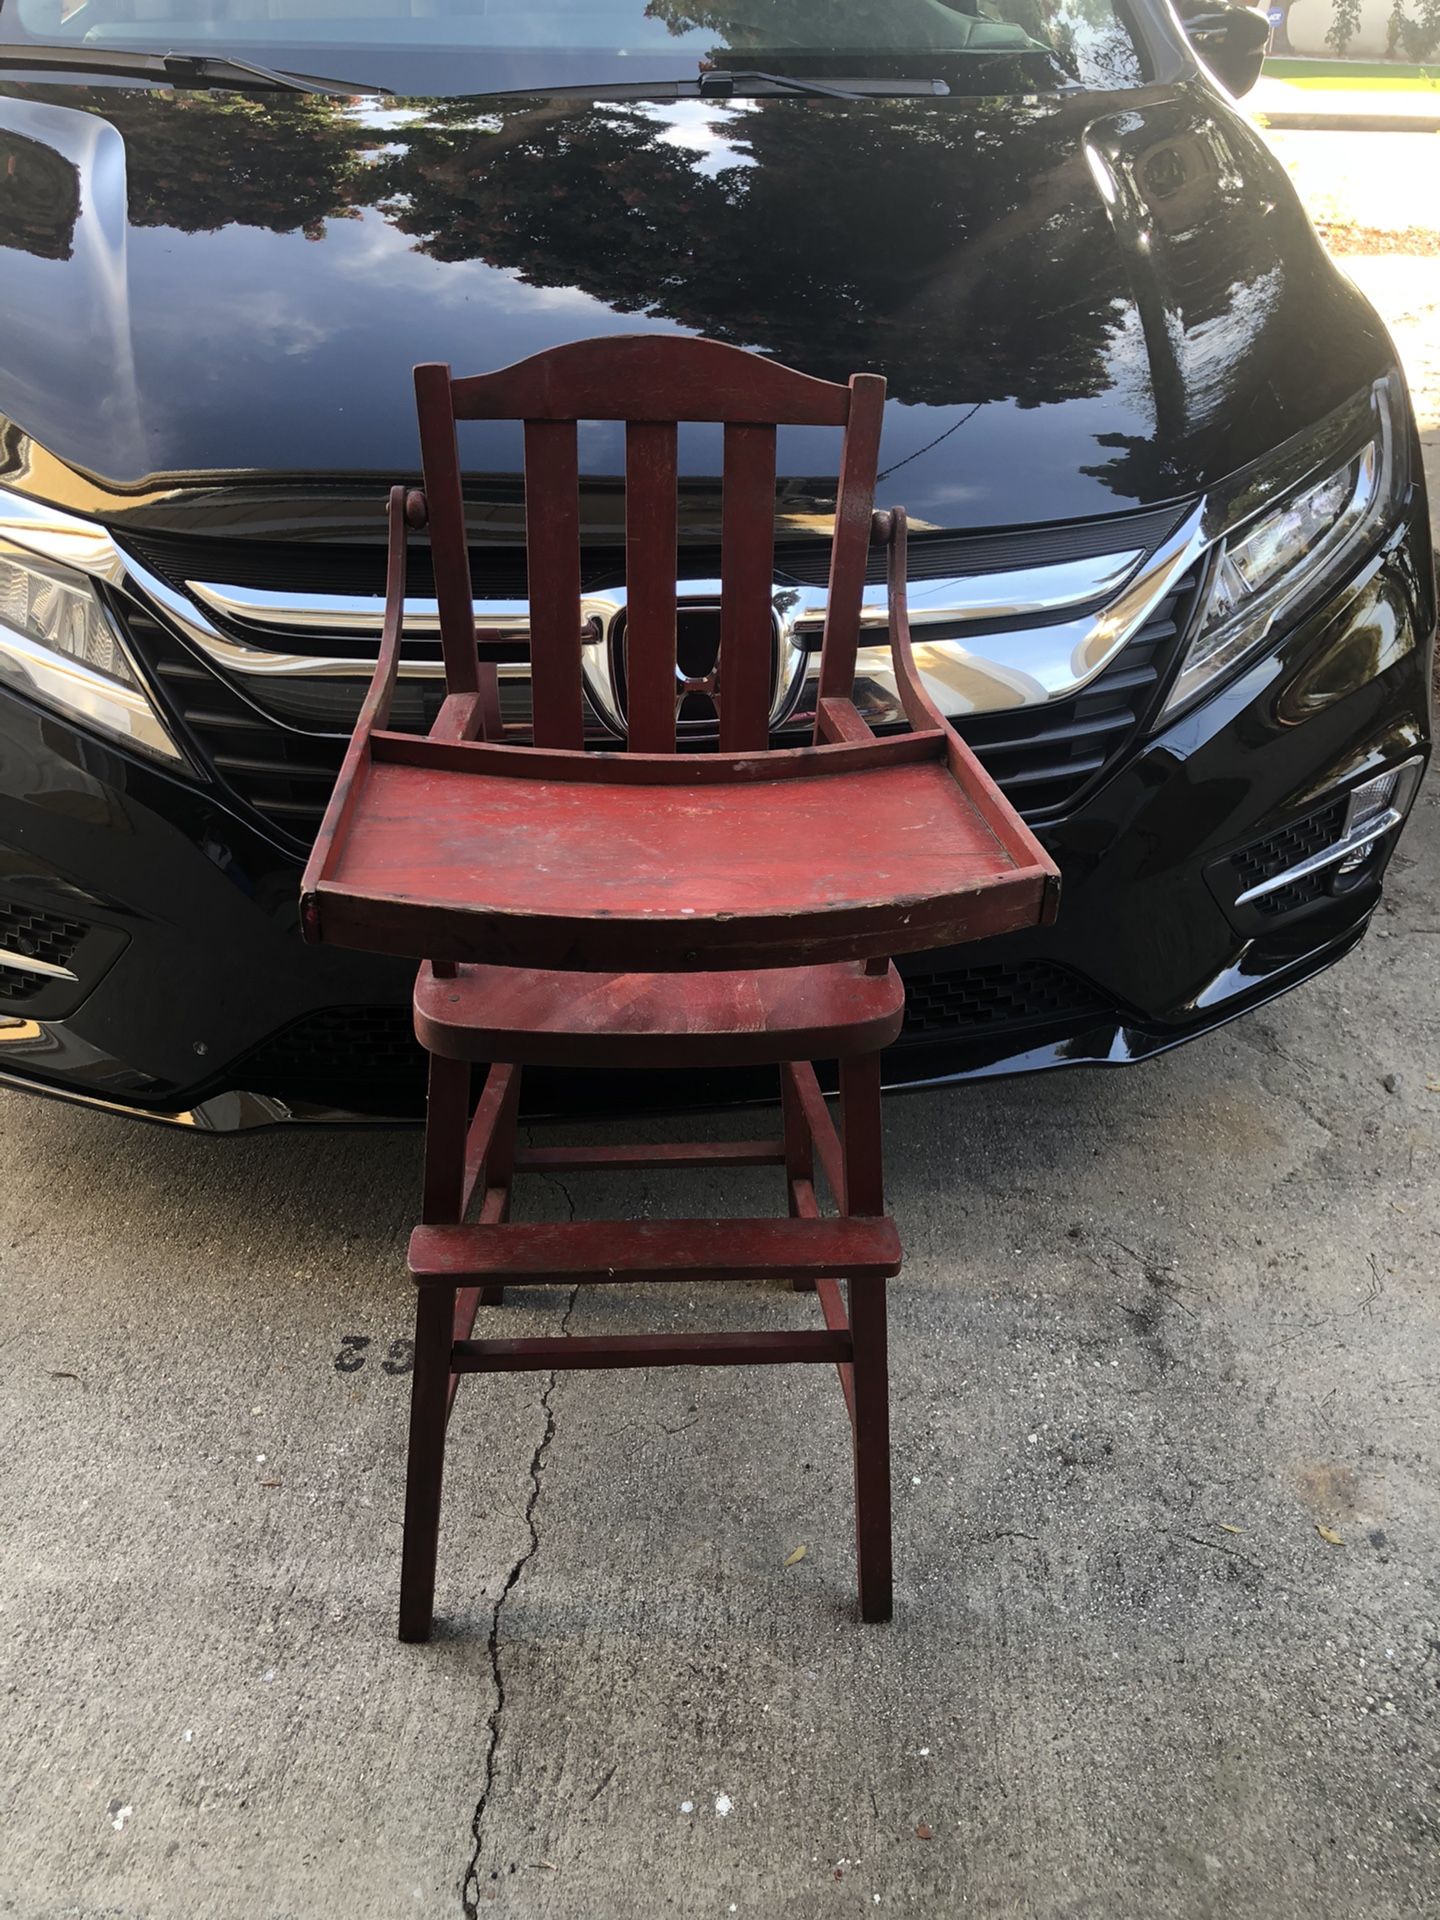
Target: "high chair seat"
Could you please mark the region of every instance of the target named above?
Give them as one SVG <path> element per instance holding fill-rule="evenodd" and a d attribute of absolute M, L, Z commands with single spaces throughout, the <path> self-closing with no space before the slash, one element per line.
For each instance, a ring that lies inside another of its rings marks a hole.
<path fill-rule="evenodd" d="M 416 1037 L 431 1054 L 464 1061 L 604 1068 L 663 1068 L 769 1064 L 784 1059 L 840 1058 L 886 1047 L 899 1035 L 904 1013 L 904 985 L 893 964 L 880 974 L 868 974 L 862 962 L 773 970 L 688 973 L 574 973 L 463 964 L 447 977 L 422 964 L 414 999 Z"/>

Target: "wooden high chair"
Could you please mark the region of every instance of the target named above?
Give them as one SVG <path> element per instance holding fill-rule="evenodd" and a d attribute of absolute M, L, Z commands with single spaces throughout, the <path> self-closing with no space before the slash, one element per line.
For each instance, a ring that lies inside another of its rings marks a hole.
<path fill-rule="evenodd" d="M 872 511 L 885 382 L 871 374 L 833 385 L 727 345 L 641 335 L 567 344 L 492 374 L 456 379 L 440 364 L 415 369 L 425 489 L 390 493 L 388 594 L 379 661 L 304 879 L 302 922 L 307 939 L 420 958 L 414 1024 L 431 1060 L 422 1217 L 409 1246 L 418 1299 L 400 1612 L 401 1638 L 422 1641 L 430 1632 L 447 1415 L 461 1374 L 516 1370 L 831 1362 L 838 1368 L 853 1431 L 861 1616 L 882 1621 L 892 1608 L 885 1287 L 902 1256 L 882 1195 L 880 1053 L 902 1026 L 904 993 L 890 956 L 1003 933 L 1054 917 L 1058 872 L 922 688 L 907 628 L 905 514 Z M 783 1128 L 774 1138 L 660 1147 L 522 1148 L 515 1137 L 523 1066 L 700 1068 L 763 1063 L 779 1067 Z M 771 750 L 776 425 L 844 429 L 813 744 Z M 816 1330 L 546 1338 L 472 1337 L 479 1307 L 500 1305 L 506 1287 L 762 1278 L 815 1288 L 824 1325 Z M 501 733 L 495 671 L 473 613 L 456 420 L 523 420 L 534 744 L 511 744 Z M 584 748 L 577 422 L 626 422 L 626 752 Z M 724 423 L 718 750 L 677 752 L 677 421 Z M 788 1214 L 774 1219 L 512 1223 L 515 1173 L 686 1166 L 783 1167 Z M 428 738 L 386 728 L 401 646 L 408 531 L 429 526 L 447 693 Z M 862 595 L 871 541 L 888 547 L 890 644 L 910 731 L 875 737 L 851 701 Z M 836 1130 L 810 1062 L 838 1058 L 842 1126 Z M 823 1217 L 815 1186 L 818 1161 L 838 1211 Z M 473 1065 L 489 1068 L 472 1108 Z"/>

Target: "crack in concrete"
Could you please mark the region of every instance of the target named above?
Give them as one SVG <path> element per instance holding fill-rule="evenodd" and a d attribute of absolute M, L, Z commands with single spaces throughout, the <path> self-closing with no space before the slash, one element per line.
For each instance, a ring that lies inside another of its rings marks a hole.
<path fill-rule="evenodd" d="M 482 1786 L 471 1820 L 472 1853 L 461 1886 L 462 1908 L 467 1920 L 478 1920 L 482 1894 L 480 1871 L 484 1822 L 494 1786 L 496 1763 L 506 1702 L 506 1689 L 500 1654 L 501 1621 L 506 1602 L 540 1545 L 535 1518 L 545 1460 L 557 1427 L 552 1402 L 557 1382 L 557 1371 L 552 1370 L 539 1401 L 545 1424 L 529 1464 L 529 1490 L 524 1515 L 529 1538 L 507 1576 L 494 1604 L 487 1644 L 494 1700 L 487 1722 L 487 1739 Z M 570 1222 L 576 1218 L 575 1201 L 566 1184 L 553 1175 L 545 1175 L 558 1189 L 566 1203 Z M 571 1291 L 559 1331 L 566 1335 L 580 1291 L 578 1283 Z"/>

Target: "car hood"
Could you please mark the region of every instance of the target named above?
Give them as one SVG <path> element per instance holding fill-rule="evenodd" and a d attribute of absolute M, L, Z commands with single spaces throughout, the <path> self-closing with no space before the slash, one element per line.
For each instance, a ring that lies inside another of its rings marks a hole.
<path fill-rule="evenodd" d="M 1113 513 L 1189 496 L 1316 419 L 1378 370 L 1389 354 L 1379 323 L 1327 262 L 1283 172 L 1241 117 L 1201 85 L 1035 99 L 770 99 L 659 104 L 508 99 L 390 103 L 123 87 L 8 85 L 0 94 L 0 271 L 7 319 L 0 342 L 0 480 L 80 500 L 196 497 L 175 482 L 304 479 L 311 493 L 414 471 L 417 455 L 409 369 L 422 359 L 483 371 L 563 341 L 617 331 L 689 332 L 734 342 L 832 379 L 870 368 L 889 377 L 881 493 L 932 526 L 998 526 Z M 812 434 L 781 445 L 797 518 L 828 503 L 802 476 L 834 466 Z M 514 476 L 518 444 L 508 428 L 489 427 L 465 447 L 471 472 Z M 683 455 L 692 475 L 716 472 L 719 440 L 698 428 Z M 591 472 L 617 470 L 614 434 L 586 443 Z"/>

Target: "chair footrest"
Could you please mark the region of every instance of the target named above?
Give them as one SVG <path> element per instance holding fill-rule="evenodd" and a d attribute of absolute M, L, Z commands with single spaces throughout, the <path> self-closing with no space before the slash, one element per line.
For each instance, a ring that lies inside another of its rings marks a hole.
<path fill-rule="evenodd" d="M 784 1138 L 731 1141 L 670 1142 L 638 1145 L 521 1147 L 515 1152 L 516 1171 L 557 1172 L 665 1170 L 677 1167 L 699 1166 L 712 1170 L 725 1167 L 782 1166 L 785 1162 Z"/>
<path fill-rule="evenodd" d="M 808 1331 L 722 1334 L 661 1335 L 463 1340 L 455 1343 L 450 1364 L 454 1373 L 506 1372 L 656 1367 L 687 1365 L 734 1365 L 809 1362 L 843 1364 L 852 1359 L 852 1342 L 849 1333 Z"/>
<path fill-rule="evenodd" d="M 411 1236 L 409 1261 L 412 1277 L 420 1284 L 565 1285 L 630 1281 L 858 1278 L 889 1278 L 900 1272 L 901 1252 L 897 1229 L 889 1218 L 846 1217 L 827 1219 L 731 1219 L 691 1221 L 532 1223 L 493 1225 L 420 1225 Z"/>

